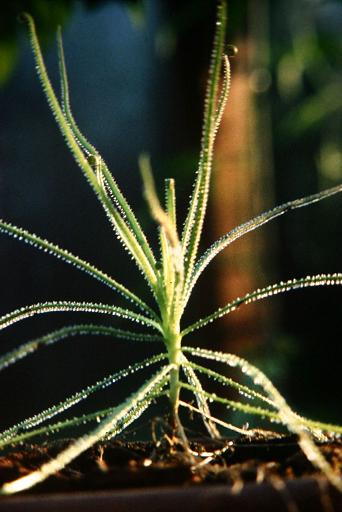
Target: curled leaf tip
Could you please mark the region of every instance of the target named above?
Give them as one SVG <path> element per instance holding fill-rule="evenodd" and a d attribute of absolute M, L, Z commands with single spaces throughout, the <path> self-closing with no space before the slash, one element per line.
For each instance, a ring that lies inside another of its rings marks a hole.
<path fill-rule="evenodd" d="M 25 23 L 32 22 L 33 20 L 32 16 L 28 13 L 23 11 L 17 15 L 17 21 L 20 23 Z"/>

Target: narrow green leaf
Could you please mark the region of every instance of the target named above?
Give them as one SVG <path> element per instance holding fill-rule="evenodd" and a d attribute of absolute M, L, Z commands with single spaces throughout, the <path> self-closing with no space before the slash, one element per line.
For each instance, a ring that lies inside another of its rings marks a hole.
<path fill-rule="evenodd" d="M 142 248 L 152 267 L 155 267 L 155 259 L 144 233 L 140 225 L 127 201 L 123 195 L 117 183 L 110 172 L 107 165 L 99 154 L 97 150 L 86 138 L 80 130 L 75 120 L 71 109 L 69 89 L 64 53 L 61 31 L 59 27 L 57 34 L 58 51 L 61 85 L 62 105 L 65 117 L 76 139 L 85 152 L 99 161 L 100 173 L 104 178 L 106 187 L 109 189 L 109 193 L 113 200 L 116 207 L 120 210 L 138 241 Z"/>
<path fill-rule="evenodd" d="M 171 221 L 171 222 L 175 227 L 177 233 L 177 225 L 176 202 L 175 183 L 174 179 L 170 178 L 165 180 L 165 197 L 166 211 Z"/>
<path fill-rule="evenodd" d="M 163 278 L 165 294 L 165 300 L 164 298 L 165 308 L 164 317 L 169 318 L 172 316 L 171 310 L 173 306 L 175 297 L 175 288 L 176 282 L 183 281 L 183 271 L 184 265 L 182 261 L 182 252 L 178 236 L 176 217 L 176 201 L 174 183 L 174 179 L 165 179 L 165 207 L 166 213 L 171 224 L 174 228 L 176 235 L 176 240 L 177 246 L 172 246 L 163 228 L 160 229 L 160 236 L 161 258 L 163 269 Z M 181 280 L 176 274 L 176 270 L 181 272 Z M 179 261 L 175 261 L 175 256 L 176 256 Z"/>
<path fill-rule="evenodd" d="M 23 432 L 12 437 L 6 441 L 0 441 L 0 449 L 9 446 L 13 447 L 35 437 L 44 435 L 59 434 L 61 430 L 85 425 L 87 423 L 96 421 L 98 423 L 102 419 L 107 417 L 115 411 L 115 407 L 108 407 L 108 408 L 96 411 L 91 413 L 73 417 L 73 418 L 60 421 L 50 424 L 28 431 Z M 159 393 L 149 394 L 149 397 L 146 401 L 142 402 L 142 406 L 146 408 L 150 405 L 151 402 L 163 395 L 160 391 Z"/>
<path fill-rule="evenodd" d="M 163 228 L 168 239 L 172 247 L 176 247 L 180 244 L 176 228 L 168 214 L 164 210 L 161 205 L 157 194 L 149 157 L 146 153 L 139 156 L 139 165 L 144 187 L 144 195 L 150 209 L 151 215 L 159 225 Z"/>
<path fill-rule="evenodd" d="M 90 155 L 96 156 L 98 153 L 96 149 L 86 138 L 79 129 L 71 110 L 69 87 L 64 52 L 61 27 L 58 27 L 57 34 L 58 61 L 60 77 L 62 107 L 65 117 L 69 124 L 80 146 Z"/>
<path fill-rule="evenodd" d="M 182 368 L 184 372 L 189 384 L 194 388 L 194 392 L 198 408 L 202 416 L 202 420 L 210 435 L 214 439 L 220 438 L 220 434 L 215 425 L 210 419 L 211 415 L 210 409 L 207 402 L 207 398 L 204 393 L 201 383 L 194 370 L 194 366 L 188 361 L 184 354 L 182 354 Z"/>
<path fill-rule="evenodd" d="M 44 480 L 49 476 L 56 473 L 62 469 L 79 455 L 103 438 L 109 433 L 117 434 L 140 416 L 145 409 L 141 406 L 146 400 L 150 394 L 161 388 L 167 381 L 171 366 L 167 365 L 143 385 L 123 403 L 117 407 L 111 415 L 100 423 L 92 432 L 79 438 L 53 459 L 41 466 L 41 468 L 29 474 L 14 481 L 4 484 L 0 491 L 4 495 L 16 493 L 29 488 Z"/>
<path fill-rule="evenodd" d="M 196 322 L 188 327 L 182 332 L 182 337 L 208 324 L 221 317 L 234 311 L 243 304 L 247 304 L 270 297 L 271 296 L 297 289 L 309 287 L 341 285 L 342 283 L 342 273 L 335 273 L 333 274 L 320 274 L 297 279 L 293 279 L 288 281 L 275 284 L 254 291 L 245 295 L 244 297 L 236 299 L 225 306 L 220 308 L 210 315 Z"/>
<path fill-rule="evenodd" d="M 262 408 L 258 406 L 254 406 L 237 401 L 231 400 L 221 397 L 214 393 L 203 391 L 204 396 L 211 401 L 220 403 L 225 405 L 229 408 L 233 410 L 237 410 L 246 414 L 256 415 L 270 419 L 275 421 L 279 418 L 277 412 L 272 411 L 268 409 Z M 191 391 L 195 393 L 197 388 L 187 383 L 181 382 L 182 387 Z"/>
<path fill-rule="evenodd" d="M 73 418 L 39 427 L 39 428 L 23 432 L 7 439 L 8 440 L 0 440 L 0 449 L 8 446 L 12 447 L 16 445 L 38 436 L 56 434 L 65 429 L 82 425 L 92 421 L 97 421 L 107 416 L 113 412 L 115 408 L 114 407 L 110 407 L 92 413 L 74 417 Z"/>
<path fill-rule="evenodd" d="M 124 378 L 128 377 L 136 372 L 168 358 L 167 355 L 163 353 L 156 355 L 134 364 L 124 369 L 110 375 L 76 393 L 59 403 L 35 415 L 20 422 L 6 430 L 0 433 L 0 443 L 6 443 L 21 431 L 29 430 L 72 407 L 96 392 L 106 388 Z"/>
<path fill-rule="evenodd" d="M 259 215 L 258 216 L 235 228 L 219 239 L 207 249 L 203 255 L 198 261 L 195 266 L 189 287 L 187 292 L 186 301 L 187 302 L 198 279 L 209 263 L 223 250 L 230 244 L 239 238 L 263 225 L 279 216 L 280 216 L 291 210 L 303 207 L 320 201 L 336 194 L 342 192 L 342 185 L 338 185 L 315 194 L 311 195 L 285 203 Z"/>
<path fill-rule="evenodd" d="M 223 0 L 218 6 L 216 29 L 210 66 L 205 101 L 205 107 L 200 158 L 197 176 L 186 220 L 184 226 L 182 242 L 185 259 L 185 278 L 187 282 L 190 277 L 196 257 L 203 226 L 207 205 L 213 156 L 213 151 L 215 138 L 217 117 L 217 107 L 216 102 L 218 94 L 219 81 L 223 55 L 226 21 L 226 4 Z"/>
<path fill-rule="evenodd" d="M 114 226 L 116 232 L 119 239 L 127 248 L 149 283 L 153 291 L 157 281 L 155 269 L 148 260 L 141 246 L 132 232 L 119 212 L 114 206 L 99 182 L 97 176 L 80 147 L 67 120 L 66 119 L 55 94 L 48 75 L 40 48 L 33 19 L 29 14 L 25 13 L 24 17 L 28 24 L 29 28 L 31 44 L 36 62 L 38 74 L 49 105 L 68 146 L 86 178 L 93 189 Z"/>
<path fill-rule="evenodd" d="M 210 369 L 194 363 L 189 361 L 188 363 L 190 367 L 197 371 L 206 375 L 216 381 L 224 385 L 232 388 L 237 390 L 241 395 L 250 399 L 254 399 L 255 398 L 267 403 L 273 407 L 276 407 L 271 400 L 267 397 L 257 392 L 251 388 L 247 386 L 241 384 Z M 186 352 L 186 349 L 182 350 Z"/>
<path fill-rule="evenodd" d="M 171 254 L 170 253 L 171 248 L 169 243 L 164 229 L 160 227 L 159 232 L 159 238 L 161 258 L 162 268 L 162 274 L 161 279 L 162 281 L 160 286 L 161 288 L 159 304 L 161 315 L 162 320 L 170 316 L 170 311 L 172 304 L 172 299 L 174 291 L 175 281 L 175 270 Z"/>
<path fill-rule="evenodd" d="M 221 426 L 231 431 L 236 432 L 242 435 L 247 436 L 252 436 L 252 431 L 237 427 L 234 425 L 221 420 L 213 416 L 209 415 L 208 415 L 202 410 L 193 406 L 193 405 L 187 402 L 180 400 L 179 405 L 199 414 L 203 417 L 205 417 L 213 423 Z M 196 388 L 192 386 L 194 389 Z"/>
<path fill-rule="evenodd" d="M 8 327 L 17 322 L 35 315 L 56 312 L 81 312 L 105 314 L 125 319 L 144 325 L 149 326 L 161 332 L 161 328 L 159 323 L 149 318 L 129 310 L 107 304 L 87 302 L 61 301 L 52 301 L 50 302 L 39 303 L 23 307 L 5 315 L 0 318 L 0 330 Z"/>
<path fill-rule="evenodd" d="M 160 226 L 160 242 L 161 246 L 163 270 L 162 283 L 162 298 L 159 302 L 162 312 L 165 308 L 171 325 L 177 317 L 182 306 L 182 297 L 184 278 L 184 264 L 182 247 L 178 235 L 176 227 L 168 213 L 164 210 L 160 204 L 155 185 L 149 159 L 147 155 L 141 155 L 139 159 L 139 164 L 144 185 L 144 195 L 149 205 L 152 217 L 157 221 Z"/>
<path fill-rule="evenodd" d="M 189 361 L 188 364 L 196 370 L 206 375 L 214 380 L 239 391 L 241 395 L 249 399 L 251 398 L 255 398 L 271 405 L 271 407 L 276 408 L 276 406 L 272 400 L 268 397 L 255 391 L 255 390 L 247 386 L 241 384 L 227 377 L 208 368 Z M 321 437 L 319 431 L 322 431 L 330 433 L 338 434 L 342 433 L 342 426 L 316 421 L 300 416 L 296 412 L 295 414 L 299 417 L 303 424 L 305 424 L 314 436 L 318 438 Z M 189 347 L 184 347 L 181 351 L 190 353 L 193 355 L 207 358 L 207 353 L 201 351 L 204 349 Z M 209 359 L 213 359 L 213 357 L 208 357 Z M 280 418 L 278 418 L 279 422 Z"/>
<path fill-rule="evenodd" d="M 299 436 L 299 445 L 310 462 L 321 471 L 322 471 L 332 485 L 334 485 L 338 490 L 342 491 L 342 481 L 322 454 L 308 433 L 306 427 L 301 418 L 290 408 L 285 399 L 279 392 L 263 372 L 244 359 L 232 354 L 202 349 L 192 349 L 188 350 L 191 354 L 224 363 L 231 367 L 239 367 L 243 373 L 251 379 L 254 384 L 261 387 L 275 405 L 278 410 L 279 420 L 293 433 Z M 256 411 L 252 414 L 258 414 Z"/>
<path fill-rule="evenodd" d="M 126 299 L 136 305 L 142 310 L 146 312 L 155 319 L 157 318 L 156 313 L 138 297 L 124 286 L 91 264 L 68 251 L 60 248 L 59 246 L 21 228 L 6 222 L 0 219 L 0 232 L 8 235 L 14 238 L 24 242 L 36 248 L 54 256 L 63 261 L 74 266 L 78 269 L 83 271 L 106 285 L 120 294 Z"/>
<path fill-rule="evenodd" d="M 223 59 L 224 71 L 223 82 L 217 108 L 216 115 L 215 131 L 217 132 L 220 126 L 225 109 L 229 96 L 231 85 L 231 75 L 230 64 L 228 56 L 224 54 Z"/>
<path fill-rule="evenodd" d="M 78 325 L 67 326 L 25 343 L 9 352 L 0 358 L 0 371 L 15 363 L 21 359 L 43 347 L 56 343 L 70 337 L 85 335 L 99 335 L 110 336 L 114 338 L 133 341 L 160 342 L 164 339 L 159 335 L 154 335 L 123 330 L 104 325 L 84 324 L 80 324 Z"/>

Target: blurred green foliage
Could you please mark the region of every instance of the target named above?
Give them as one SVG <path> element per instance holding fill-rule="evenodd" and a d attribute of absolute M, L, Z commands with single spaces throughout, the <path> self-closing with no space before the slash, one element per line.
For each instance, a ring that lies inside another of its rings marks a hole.
<path fill-rule="evenodd" d="M 272 7 L 274 22 L 270 40 L 274 50 L 274 68 L 279 96 L 281 102 L 280 134 L 285 142 L 305 135 L 320 138 L 315 143 L 322 146 L 324 155 L 329 157 L 326 161 L 321 157 L 318 166 L 321 173 L 336 177 L 336 170 L 331 174 L 330 148 L 336 154 L 336 141 L 341 138 L 342 114 L 342 40 L 341 36 L 342 24 L 342 4 L 333 0 L 301 0 L 297 2 L 280 2 Z M 276 30 L 280 36 L 276 39 Z"/>
<path fill-rule="evenodd" d="M 73 10 L 77 4 L 77 0 L 60 0 L 56 1 L 36 0 L 5 0 L 1 3 L 0 14 L 0 87 L 9 79 L 15 67 L 19 54 L 18 36 L 20 29 L 20 13 L 27 12 L 33 16 L 39 29 L 40 38 L 43 46 L 55 38 L 56 29 L 58 25 L 64 25 L 72 14 Z M 133 22 L 140 23 L 142 18 L 143 4 L 138 0 L 114 0 L 121 1 L 126 4 Z M 86 8 L 97 8 L 109 1 L 107 0 L 82 0 Z"/>

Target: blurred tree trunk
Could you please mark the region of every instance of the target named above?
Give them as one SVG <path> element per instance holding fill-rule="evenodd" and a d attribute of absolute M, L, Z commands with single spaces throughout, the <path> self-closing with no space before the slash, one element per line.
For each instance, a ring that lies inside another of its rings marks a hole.
<path fill-rule="evenodd" d="M 273 187 L 271 157 L 270 117 L 263 93 L 269 88 L 270 81 L 268 69 L 267 10 L 267 2 L 257 3 L 251 0 L 248 7 L 249 29 L 246 36 L 238 41 L 233 41 L 239 51 L 237 56 L 232 61 L 232 85 L 228 103 L 217 138 L 212 202 L 211 204 L 212 232 L 215 239 L 273 205 Z M 271 280 L 267 275 L 273 272 L 268 266 L 265 272 L 264 258 L 267 242 L 264 232 L 259 230 L 236 241 L 217 258 L 215 273 L 215 292 L 219 306 L 261 286 Z M 240 351 L 260 344 L 265 338 L 265 316 L 270 307 L 270 303 L 257 303 L 246 306 L 221 320 L 221 331 L 219 335 L 225 350 Z"/>

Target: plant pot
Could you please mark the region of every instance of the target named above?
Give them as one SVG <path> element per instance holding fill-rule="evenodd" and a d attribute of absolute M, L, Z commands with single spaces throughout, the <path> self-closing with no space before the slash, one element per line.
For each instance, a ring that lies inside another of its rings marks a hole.
<path fill-rule="evenodd" d="M 48 511 L 53 512 L 101 511 L 130 512 L 136 508 L 140 511 L 158 511 L 169 512 L 186 507 L 186 511 L 243 511 L 312 512 L 318 511 L 330 512 L 342 510 L 342 495 L 330 486 L 324 477 L 318 474 L 301 453 L 294 438 L 281 438 L 270 440 L 237 441 L 221 443 L 226 449 L 216 461 L 204 465 L 194 472 L 182 462 L 181 455 L 160 459 L 154 463 L 150 463 L 155 449 L 151 443 L 126 443 L 114 442 L 96 446 L 78 459 L 68 468 L 25 494 L 3 497 L 0 501 L 0 512 Z M 1 479 L 15 478 L 15 474 L 31 471 L 44 460 L 55 455 L 66 444 L 65 440 L 58 443 L 27 447 L 20 452 L 16 452 L 0 459 Z M 322 448 L 325 454 L 336 466 L 342 466 L 342 443 L 325 443 Z M 203 440 L 192 444 L 193 450 L 204 449 Z M 209 451 L 218 447 L 211 442 L 206 442 L 205 449 Z"/>
<path fill-rule="evenodd" d="M 168 487 L 135 489 L 116 491 L 78 492 L 70 494 L 51 494 L 16 496 L 3 499 L 0 504 L 0 512 L 93 512 L 97 510 L 104 512 L 131 512 L 135 510 L 153 512 L 171 512 L 184 509 L 188 512 L 200 512 L 204 511 L 219 512 L 235 511 L 244 512 L 255 511 L 276 512 L 329 512 L 342 510 L 342 495 L 333 489 L 328 489 L 324 479 L 305 478 L 298 480 L 286 482 L 284 489 L 279 490 L 269 483 L 255 484 L 246 484 L 238 494 L 234 494 L 226 485 L 206 485 L 187 488 Z"/>

